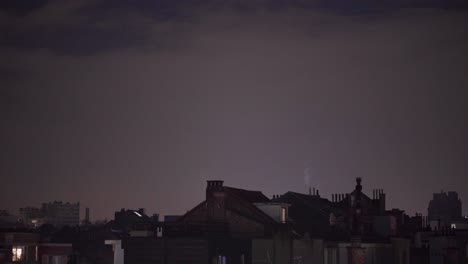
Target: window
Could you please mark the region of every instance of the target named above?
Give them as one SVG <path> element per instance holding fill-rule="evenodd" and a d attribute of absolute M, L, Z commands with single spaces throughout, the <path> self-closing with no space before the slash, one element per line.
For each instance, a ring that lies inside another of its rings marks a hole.
<path fill-rule="evenodd" d="M 12 261 L 15 262 L 24 261 L 25 259 L 26 254 L 24 246 L 13 246 L 12 249 Z"/>
<path fill-rule="evenodd" d="M 284 207 L 282 207 L 281 210 L 281 223 L 286 223 L 287 216 L 286 212 L 286 208 Z"/>
<path fill-rule="evenodd" d="M 217 264 L 226 264 L 226 256 L 219 255 L 218 258 Z"/>

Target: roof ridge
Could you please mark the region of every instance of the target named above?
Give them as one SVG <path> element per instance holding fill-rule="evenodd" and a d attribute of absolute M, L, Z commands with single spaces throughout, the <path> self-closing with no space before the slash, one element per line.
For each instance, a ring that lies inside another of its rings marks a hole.
<path fill-rule="evenodd" d="M 224 186 L 224 188 L 226 188 L 230 189 L 243 191 L 247 192 L 251 192 L 262 193 L 263 195 L 262 191 L 247 190 L 245 189 L 237 188 L 228 186 Z"/>

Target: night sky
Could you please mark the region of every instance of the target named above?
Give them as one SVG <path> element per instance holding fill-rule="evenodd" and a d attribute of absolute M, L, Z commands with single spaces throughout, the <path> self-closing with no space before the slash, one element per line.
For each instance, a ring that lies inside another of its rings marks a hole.
<path fill-rule="evenodd" d="M 427 206 L 433 192 L 457 190 L 464 203 L 464 212 L 468 211 L 468 92 L 468 11 L 431 0 L 367 2 L 362 0 L 237 0 L 221 1 L 199 0 L 143 0 L 73 0 L 29 1 L 1 0 L 0 5 L 0 209 L 12 209 L 57 200 L 80 202 L 82 207 L 90 207 L 92 220 L 112 217 L 113 212 L 122 208 L 146 208 L 149 213 L 182 214 L 204 199 L 207 179 L 220 179 L 230 186 L 263 191 L 268 196 L 289 191 L 307 192 L 308 184 L 319 189 L 322 196 L 353 191 L 356 177 L 363 177 L 364 192 L 372 196 L 372 188 L 384 188 L 388 207 L 427 214 Z"/>

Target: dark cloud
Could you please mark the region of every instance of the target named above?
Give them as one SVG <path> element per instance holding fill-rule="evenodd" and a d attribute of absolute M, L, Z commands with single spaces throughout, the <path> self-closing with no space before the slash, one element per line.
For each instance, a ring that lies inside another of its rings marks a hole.
<path fill-rule="evenodd" d="M 143 41 L 146 32 L 144 25 L 133 25 L 126 19 L 117 14 L 113 16 L 109 15 L 104 12 L 97 14 L 85 11 L 84 9 L 95 8 L 95 4 L 85 2 L 81 3 L 69 1 L 53 1 L 48 5 L 21 17 L 10 16 L 3 19 L 2 29 L 2 37 L 0 41 L 0 46 L 16 49 L 30 50 L 39 49 L 55 52 L 73 55 L 87 55 L 102 51 L 136 46 Z"/>
<path fill-rule="evenodd" d="M 359 16 L 376 17 L 383 13 L 396 12 L 402 7 L 444 7 L 456 0 L 438 2 L 435 0 L 413 1 L 401 3 L 397 1 L 343 0 L 324 1 L 318 0 L 297 0 L 291 1 L 273 0 L 237 1 L 183 0 L 184 1 L 154 0 L 131 1 L 127 0 L 71 1 L 8 1 L 1 2 L 0 10 L 7 10 L 0 22 L 0 46 L 18 49 L 42 49 L 72 55 L 85 55 L 117 49 L 123 49 L 131 47 L 142 47 L 146 45 L 169 46 L 175 44 L 170 41 L 173 33 L 184 29 L 184 24 L 194 24 L 205 16 L 217 13 L 224 13 L 240 15 L 289 10 L 301 11 L 310 10 L 316 12 Z M 160 28 L 156 38 L 153 34 L 156 27 Z"/>
<path fill-rule="evenodd" d="M 27 15 L 35 10 L 45 6 L 49 2 L 46 0 L 30 0 L 26 1 L 8 0 L 4 0 L 0 2 L 0 10 L 3 10 L 11 14 L 21 16 Z"/>

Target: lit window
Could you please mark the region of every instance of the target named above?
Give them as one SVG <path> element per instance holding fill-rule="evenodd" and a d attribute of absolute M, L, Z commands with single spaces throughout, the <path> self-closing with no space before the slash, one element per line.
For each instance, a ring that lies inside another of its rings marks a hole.
<path fill-rule="evenodd" d="M 217 264 L 226 264 L 226 256 L 219 255 L 218 258 Z"/>
<path fill-rule="evenodd" d="M 456 229 L 456 224 L 454 223 L 451 224 L 451 229 Z"/>
<path fill-rule="evenodd" d="M 286 208 L 282 207 L 281 210 L 281 221 L 282 223 L 286 223 L 287 216 L 286 215 Z"/>
<path fill-rule="evenodd" d="M 13 246 L 12 251 L 12 261 L 17 262 L 26 260 L 25 259 L 25 247 L 23 246 Z"/>

